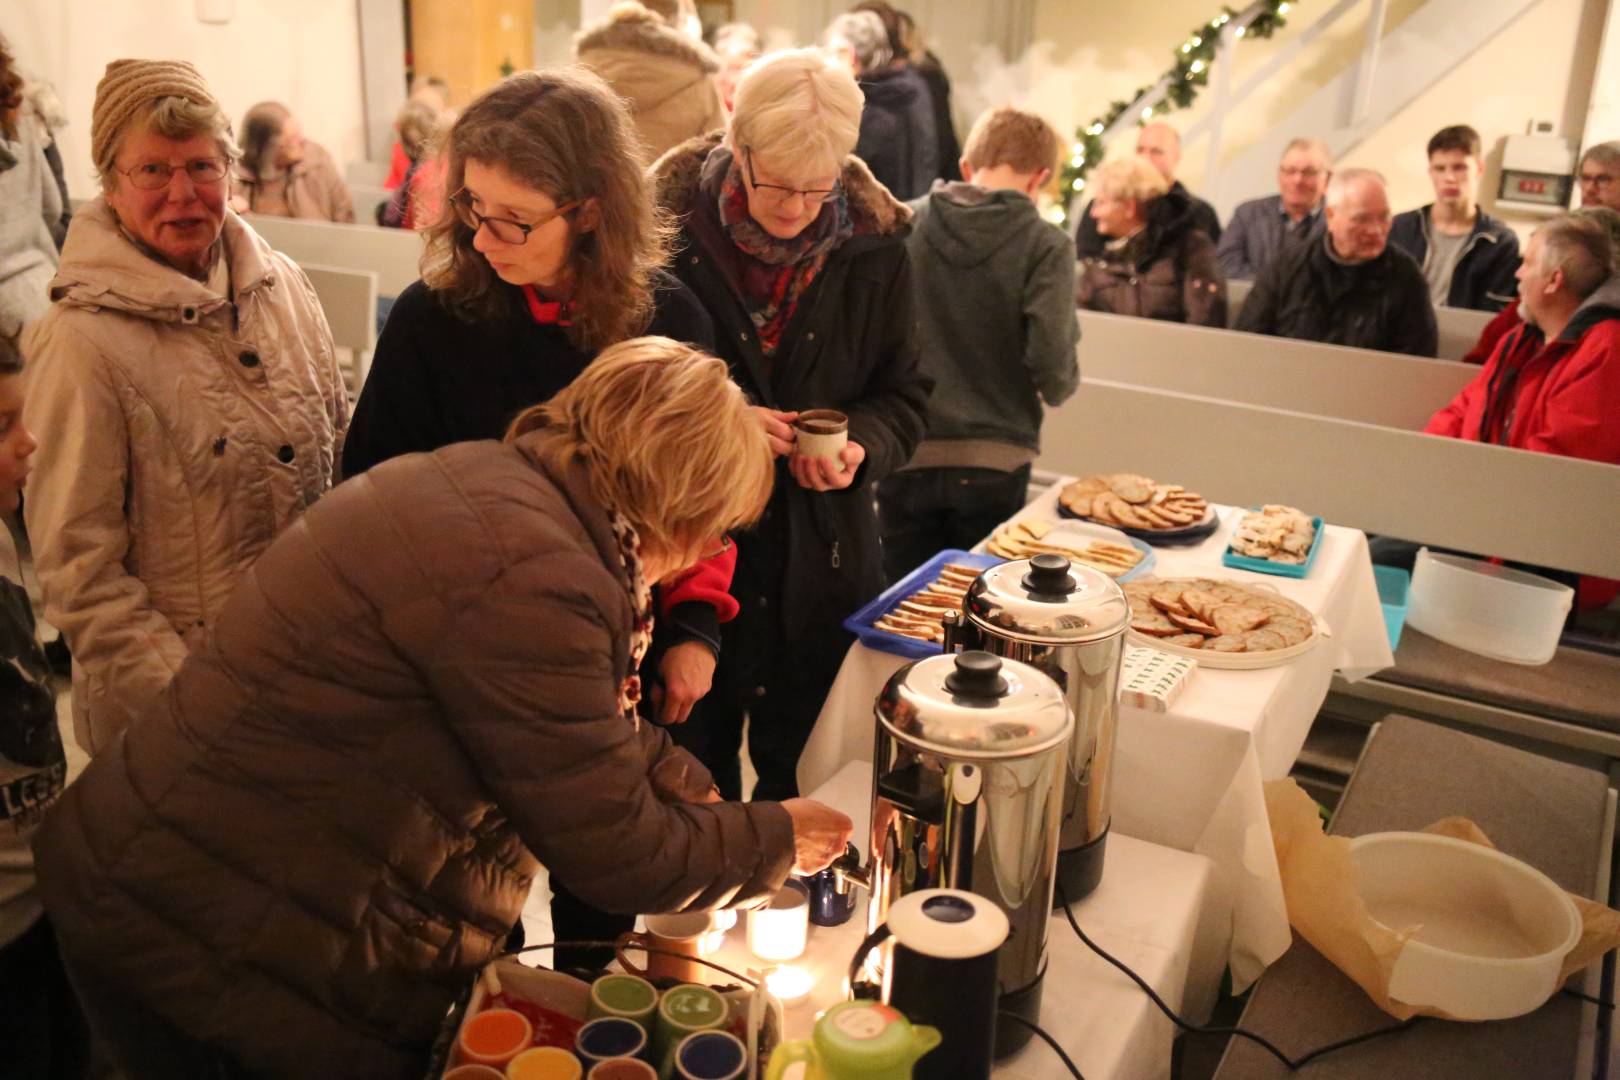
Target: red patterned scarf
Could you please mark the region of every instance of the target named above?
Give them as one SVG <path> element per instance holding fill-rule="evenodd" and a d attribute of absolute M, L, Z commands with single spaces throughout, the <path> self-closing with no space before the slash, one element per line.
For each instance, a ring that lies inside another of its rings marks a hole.
<path fill-rule="evenodd" d="M 854 232 L 843 193 L 825 203 L 819 216 L 797 236 L 786 240 L 768 234 L 749 214 L 746 191 L 739 162 L 733 157 L 721 182 L 718 198 L 719 220 L 735 247 L 747 258 L 740 260 L 737 286 L 766 357 L 773 356 L 798 303 L 825 264 L 828 253 Z M 713 153 L 728 153 L 722 147 Z"/>

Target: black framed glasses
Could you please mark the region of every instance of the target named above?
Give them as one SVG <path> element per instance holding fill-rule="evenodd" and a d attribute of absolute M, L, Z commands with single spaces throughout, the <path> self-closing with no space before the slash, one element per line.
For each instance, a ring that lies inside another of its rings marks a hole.
<path fill-rule="evenodd" d="M 525 244 L 531 233 L 581 205 L 585 200 L 578 198 L 541 215 L 534 222 L 524 223 L 506 218 L 495 217 L 482 214 L 473 208 L 471 195 L 465 188 L 450 197 L 450 202 L 460 221 L 475 233 L 487 226 L 494 237 L 503 243 L 517 245 Z"/>
<path fill-rule="evenodd" d="M 1578 181 L 1583 185 L 1587 185 L 1600 189 L 1616 182 L 1619 177 L 1603 173 L 1581 173 Z"/>
<path fill-rule="evenodd" d="M 200 186 L 217 184 L 225 178 L 230 164 L 229 159 L 210 157 L 191 160 L 182 166 L 174 166 L 164 162 L 151 162 L 139 164 L 127 169 L 113 170 L 127 177 L 134 188 L 145 191 L 161 190 L 169 185 L 175 172 L 183 170 L 193 184 Z"/>
<path fill-rule="evenodd" d="M 785 201 L 795 195 L 801 196 L 808 205 L 821 205 L 841 193 L 841 182 L 836 181 L 831 189 L 798 189 L 786 186 L 761 183 L 756 179 L 752 166 L 751 149 L 744 147 L 743 152 L 744 165 L 749 186 L 766 197 L 780 202 Z"/>

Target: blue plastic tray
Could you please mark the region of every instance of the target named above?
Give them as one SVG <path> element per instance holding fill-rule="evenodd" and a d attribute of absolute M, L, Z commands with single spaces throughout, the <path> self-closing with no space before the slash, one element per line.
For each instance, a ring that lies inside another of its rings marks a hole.
<path fill-rule="evenodd" d="M 843 626 L 868 647 L 914 659 L 920 659 L 939 654 L 942 650 L 939 645 L 894 634 L 875 628 L 876 621 L 898 606 L 900 601 L 921 589 L 937 577 L 944 564 L 952 563 L 986 569 L 1006 561 L 998 557 L 948 548 L 939 553 L 844 620 Z"/>
<path fill-rule="evenodd" d="M 1407 615 L 1409 587 L 1411 578 L 1408 572 L 1402 569 L 1374 564 L 1372 568 L 1382 608 L 1387 632 L 1392 650 L 1397 649 Z"/>
<path fill-rule="evenodd" d="M 1324 531 L 1322 517 L 1313 517 L 1314 538 L 1304 562 L 1300 564 L 1291 564 L 1236 554 L 1229 545 L 1223 552 L 1222 561 L 1224 566 L 1292 578 L 1304 578 L 1308 576 L 1318 554 Z"/>

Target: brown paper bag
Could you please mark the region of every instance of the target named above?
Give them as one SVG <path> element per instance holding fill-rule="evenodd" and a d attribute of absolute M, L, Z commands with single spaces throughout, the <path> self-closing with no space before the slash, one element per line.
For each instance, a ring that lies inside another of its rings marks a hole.
<path fill-rule="evenodd" d="M 1265 784 L 1265 796 L 1290 923 L 1305 940 L 1361 987 L 1378 1007 L 1400 1020 L 1421 1014 L 1454 1019 L 1440 1010 L 1424 1006 L 1415 1007 L 1388 997 L 1388 988 L 1395 963 L 1409 935 L 1390 930 L 1372 919 L 1360 894 L 1358 872 L 1351 855 L 1349 838 L 1325 836 L 1316 804 L 1291 778 Z M 1620 912 L 1570 893 L 1584 924 L 1581 939 L 1564 961 L 1561 980 L 1589 965 L 1620 944 Z M 1465 818 L 1447 818 L 1422 830 L 1494 847 L 1480 829 Z"/>

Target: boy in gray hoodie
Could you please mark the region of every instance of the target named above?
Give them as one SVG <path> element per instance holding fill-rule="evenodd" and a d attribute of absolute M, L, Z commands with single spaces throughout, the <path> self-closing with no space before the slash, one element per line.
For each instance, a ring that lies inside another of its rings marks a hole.
<path fill-rule="evenodd" d="M 1057 134 L 1040 116 L 1001 107 L 982 115 L 971 130 L 961 161 L 963 182 L 937 183 L 930 193 L 912 202 L 914 228 L 907 240 L 924 368 L 935 379 L 927 436 L 906 468 L 883 480 L 878 491 L 886 571 L 893 582 L 944 548 L 969 548 L 1024 505 L 1032 461 L 1038 453 L 1043 403 L 1054 407 L 1072 395 L 1079 382 L 1074 250 L 1064 232 L 1041 218 L 1032 197 L 1051 177 L 1060 148 Z"/>

